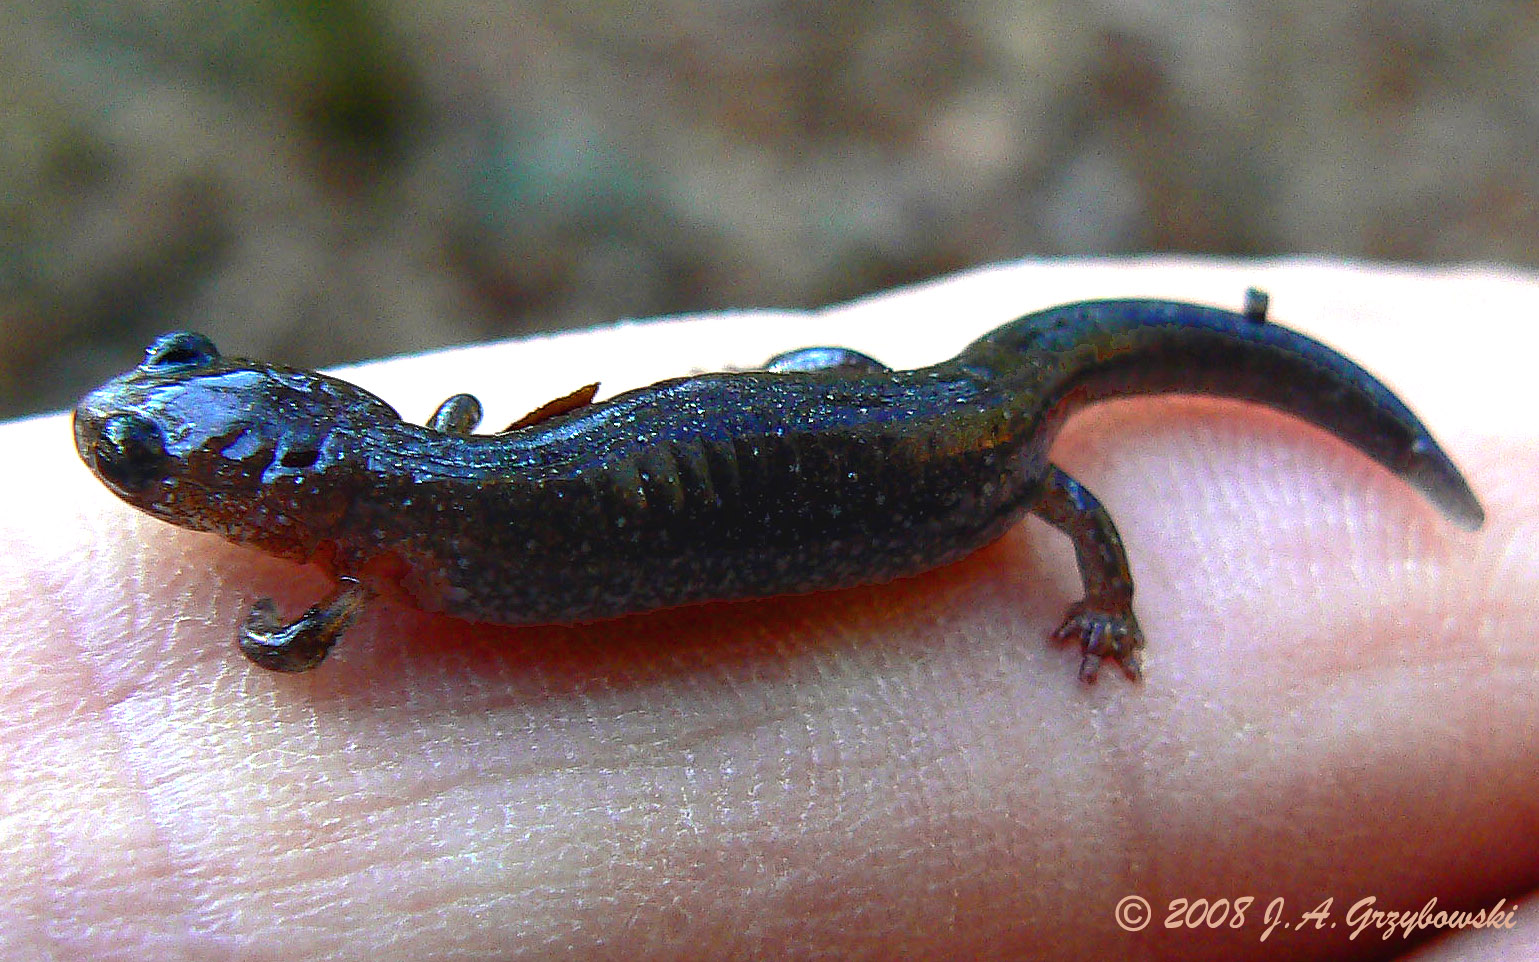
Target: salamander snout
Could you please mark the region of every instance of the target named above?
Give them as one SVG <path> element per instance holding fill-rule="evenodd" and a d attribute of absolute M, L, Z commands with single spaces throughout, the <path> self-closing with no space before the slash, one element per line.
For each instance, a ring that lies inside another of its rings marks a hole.
<path fill-rule="evenodd" d="M 82 458 L 102 480 L 125 495 L 130 496 L 140 493 L 167 475 L 172 467 L 161 428 L 155 422 L 137 414 L 117 412 L 96 425 L 90 418 L 75 417 L 76 446 Z"/>

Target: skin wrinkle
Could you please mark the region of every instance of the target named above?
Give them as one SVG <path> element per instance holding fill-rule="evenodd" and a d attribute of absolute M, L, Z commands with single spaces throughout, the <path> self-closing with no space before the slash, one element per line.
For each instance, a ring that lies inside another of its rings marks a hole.
<path fill-rule="evenodd" d="M 142 848 L 134 861 L 139 872 L 154 884 L 173 888 L 157 901 L 167 905 L 186 906 L 171 920 L 176 929 L 188 934 L 195 944 L 202 932 L 197 923 L 199 906 L 207 904 L 206 891 L 194 885 L 193 860 L 178 857 L 167 830 L 175 821 L 159 814 L 143 777 L 141 761 L 113 718 L 113 705 L 97 682 L 90 659 L 79 645 L 72 644 L 68 656 L 87 680 L 83 688 L 88 695 L 71 714 L 70 725 L 77 732 L 76 741 L 100 732 L 107 744 L 97 744 L 90 762 L 108 767 L 111 781 L 125 785 L 128 798 L 138 803 L 140 817 L 132 820 L 144 835 L 143 826 L 150 826 L 147 840 L 155 845 L 154 861 L 167 866 L 158 870 L 145 870 Z M 55 878 L 66 876 L 65 855 L 74 847 L 54 841 L 47 862 L 55 867 L 53 873 Z M 74 956 L 85 946 L 63 936 L 56 929 L 50 932 L 50 939 L 66 939 L 53 944 L 64 956 Z M 144 937 L 130 934 L 144 924 L 123 919 L 118 922 L 131 944 Z M 52 916 L 57 906 L 50 906 L 46 914 Z M 134 900 L 143 904 L 142 895 Z M 81 733 L 82 723 L 89 728 Z"/>
<path fill-rule="evenodd" d="M 217 877 L 206 877 L 201 867 L 206 861 L 207 845 L 189 840 L 185 832 L 175 831 L 178 825 L 185 829 L 191 826 L 177 794 L 175 780 L 149 773 L 178 764 L 178 759 L 165 757 L 152 742 L 141 746 L 128 733 L 139 734 L 154 727 L 144 722 L 161 714 L 152 709 L 142 717 L 134 711 L 140 700 L 129 694 L 110 706 L 103 716 L 119 747 L 111 755 L 127 759 L 146 809 L 142 824 L 155 825 L 166 859 L 174 866 L 169 875 L 179 880 L 181 891 L 174 903 L 185 907 L 172 925 L 189 933 L 209 935 L 215 930 L 230 926 L 230 896 L 240 893 L 217 891 L 227 882 Z M 142 626 L 122 632 L 130 637 L 159 634 L 152 630 L 154 620 L 136 617 L 134 612 L 125 612 L 125 620 Z M 221 685 L 231 678 L 229 664 L 220 658 L 214 684 Z M 285 928 L 292 936 L 300 927 L 300 921 L 291 914 L 285 921 Z M 141 571 L 145 563 L 135 552 L 133 568 Z M 82 654 L 81 662 L 89 667 L 98 660 Z M 197 623 L 197 619 L 178 618 L 172 624 Z M 211 652 L 199 659 L 206 663 L 217 661 Z M 125 681 L 116 686 L 121 692 L 129 687 Z M 320 879 L 312 877 L 308 883 L 311 887 Z M 137 683 L 139 687 L 149 686 L 148 680 Z M 314 730 L 313 713 L 310 728 Z"/>
<path fill-rule="evenodd" d="M 1312 596 L 1327 576 L 1339 581 L 1346 572 L 1353 586 L 1373 585 L 1375 594 L 1356 606 L 1342 609 L 1342 633 L 1350 637 L 1374 619 L 1384 619 L 1424 596 L 1403 569 L 1387 567 L 1388 559 L 1406 557 L 1425 567 L 1424 579 L 1445 577 L 1447 560 L 1458 548 L 1446 538 L 1443 521 L 1427 509 L 1406 523 L 1394 517 L 1408 512 L 1394 480 L 1315 428 L 1270 413 L 1225 402 L 1176 398 L 1145 405 L 1110 404 L 1075 426 L 1073 436 L 1055 448 L 1055 456 L 1090 477 L 1085 456 L 1107 460 L 1113 469 L 1146 482 L 1164 466 L 1144 464 L 1138 456 L 1139 440 L 1120 446 L 1133 451 L 1117 451 L 1116 439 L 1155 439 L 1160 446 L 1189 447 L 1202 458 L 1209 441 L 1225 436 L 1236 444 L 1255 445 L 1256 458 L 1219 480 L 1232 495 L 1210 500 L 1221 511 L 1225 500 L 1243 500 L 1245 512 L 1227 511 L 1207 528 L 1232 535 L 1231 543 L 1212 543 L 1212 535 L 1180 530 L 1178 538 L 1201 543 L 1209 557 L 1225 561 L 1244 551 L 1264 547 L 1266 558 L 1306 559 L 1306 565 L 1285 564 L 1219 579 L 1247 604 L 1267 604 L 1278 622 L 1310 610 L 1296 601 Z M 1134 567 L 1142 597 L 1181 591 L 1181 584 L 1154 580 L 1165 551 L 1151 532 L 1128 530 L 1127 541 L 1143 544 L 1145 564 Z M 1321 540 L 1320 531 L 1338 531 L 1347 526 L 1344 514 L 1352 518 L 1353 536 Z M 1380 658 L 1398 647 L 1388 644 L 1358 654 L 1360 661 Z M 1353 509 L 1349 504 L 1355 497 L 1381 504 Z M 1171 422 L 1164 407 L 1176 407 L 1180 422 Z M 1309 449 L 1317 444 L 1326 446 L 1311 459 Z M 1218 421 L 1210 407 L 1223 412 Z M 1115 516 L 1120 505 L 1109 504 Z"/>

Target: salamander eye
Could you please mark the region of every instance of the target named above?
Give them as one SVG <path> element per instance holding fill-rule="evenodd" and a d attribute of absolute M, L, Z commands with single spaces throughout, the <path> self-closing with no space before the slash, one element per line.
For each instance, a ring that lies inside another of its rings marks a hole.
<path fill-rule="evenodd" d="M 137 493 L 164 476 L 168 460 L 162 433 L 156 424 L 144 418 L 130 414 L 115 414 L 104 421 L 93 449 L 95 469 L 103 479 L 124 492 Z"/>
<path fill-rule="evenodd" d="M 161 372 L 197 368 L 216 360 L 220 355 L 212 340 L 201 334 L 183 331 L 165 334 L 155 340 L 147 349 L 143 360 L 139 366 L 141 370 Z"/>

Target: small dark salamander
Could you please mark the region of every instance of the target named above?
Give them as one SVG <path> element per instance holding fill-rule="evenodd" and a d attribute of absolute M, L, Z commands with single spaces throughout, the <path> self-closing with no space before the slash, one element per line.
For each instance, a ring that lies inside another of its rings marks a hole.
<path fill-rule="evenodd" d="M 510 624 L 583 622 L 676 605 L 831 589 L 916 574 L 966 556 L 1033 512 L 1073 540 L 1085 592 L 1053 637 L 1082 643 L 1081 677 L 1091 681 L 1105 656 L 1137 679 L 1144 642 L 1132 609 L 1133 586 L 1123 545 L 1109 515 L 1089 491 L 1047 459 L 1056 431 L 1074 408 L 1106 398 L 1156 393 L 1221 395 L 1269 405 L 1324 427 L 1407 481 L 1461 528 L 1479 528 L 1484 512 L 1463 477 L 1414 415 L 1382 383 L 1328 347 L 1267 320 L 1265 295 L 1252 290 L 1242 313 L 1159 300 L 1103 300 L 1060 306 L 1018 319 L 977 340 L 954 359 L 913 371 L 894 371 L 852 350 L 816 347 L 778 356 L 762 370 L 671 379 L 594 404 L 592 384 L 492 435 L 472 435 L 481 407 L 469 394 L 447 399 L 425 427 L 407 423 L 386 403 L 351 384 L 320 374 L 220 355 L 203 335 L 173 332 L 153 342 L 140 365 L 89 394 L 74 411 L 79 456 L 115 494 L 156 517 L 299 561 L 319 561 L 341 579 L 335 592 L 290 625 L 280 622 L 270 599 L 259 600 L 238 633 L 241 650 L 259 665 L 287 672 L 313 668 L 376 592 L 471 620 Z"/>

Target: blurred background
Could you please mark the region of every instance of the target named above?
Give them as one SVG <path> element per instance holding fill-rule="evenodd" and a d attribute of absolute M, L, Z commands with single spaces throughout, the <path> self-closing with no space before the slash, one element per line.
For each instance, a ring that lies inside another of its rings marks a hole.
<path fill-rule="evenodd" d="M 1012 0 L 841 2 L 654 0 L 648 3 L 451 0 L 45 0 L 0 8 L 0 417 L 68 406 L 91 385 L 133 364 L 153 334 L 189 326 L 234 352 L 310 366 L 625 318 L 726 307 L 809 307 L 987 262 L 1021 256 L 1166 251 L 1240 255 L 1309 252 L 1378 260 L 1539 262 L 1539 4 L 1485 0 Z"/>

